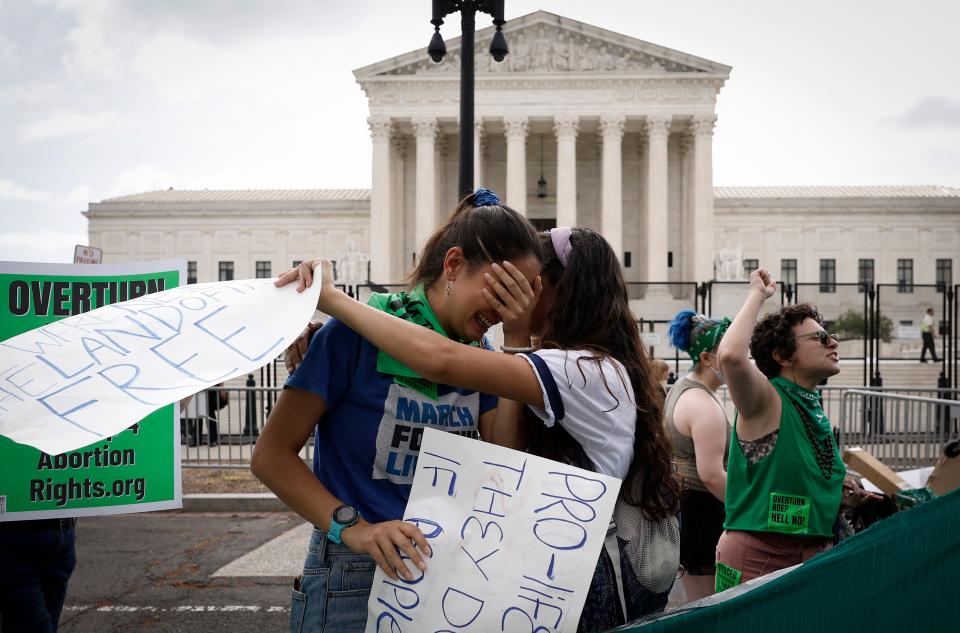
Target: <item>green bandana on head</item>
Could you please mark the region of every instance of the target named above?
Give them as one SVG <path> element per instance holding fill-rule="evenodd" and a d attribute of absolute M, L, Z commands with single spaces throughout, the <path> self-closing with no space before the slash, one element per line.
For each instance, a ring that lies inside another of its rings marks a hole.
<path fill-rule="evenodd" d="M 367 304 L 384 312 L 434 331 L 446 337 L 447 335 L 440 324 L 426 297 L 423 285 L 419 284 L 408 292 L 390 293 L 373 293 Z M 439 397 L 437 383 L 425 379 L 404 364 L 380 350 L 377 357 L 377 371 L 384 374 L 392 375 L 397 384 L 410 388 L 435 400 Z M 469 343 L 479 348 L 480 343 Z"/>
<path fill-rule="evenodd" d="M 725 316 L 720 322 L 705 330 L 699 334 L 694 342 L 690 347 L 688 352 L 694 364 L 699 362 L 701 353 L 715 348 L 724 334 L 731 324 L 731 319 Z"/>

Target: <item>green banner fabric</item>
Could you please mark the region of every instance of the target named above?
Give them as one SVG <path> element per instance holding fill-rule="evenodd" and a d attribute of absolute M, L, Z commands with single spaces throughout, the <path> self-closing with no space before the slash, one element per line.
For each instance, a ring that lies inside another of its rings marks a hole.
<path fill-rule="evenodd" d="M 615 630 L 645 633 L 690 633 L 706 631 L 712 633 L 871 632 L 931 631 L 941 633 L 957 630 L 956 602 L 960 576 L 960 489 L 881 521 L 795 569 L 747 592 L 720 603 L 665 615 L 658 619 L 641 624 L 630 624 Z"/>
<path fill-rule="evenodd" d="M 179 427 L 176 404 L 161 408 L 123 432 L 74 451 L 52 456 L 0 435 L 0 521 L 110 514 L 177 508 L 181 506 Z M 71 265 L 0 262 L 0 341 L 79 313 L 124 300 L 177 287 L 185 277 L 183 261 L 166 261 L 108 265 Z M 0 408 L 5 395 L 13 398 L 13 392 L 2 389 L 7 381 L 28 393 L 32 382 L 30 365 L 9 367 L 0 342 Z M 36 346 L 54 346 L 72 335 L 66 329 L 39 336 Z M 88 350 L 93 362 L 117 353 L 106 348 Z M 33 383 L 39 394 L 44 385 Z M 60 368 L 60 376 L 70 379 Z"/>

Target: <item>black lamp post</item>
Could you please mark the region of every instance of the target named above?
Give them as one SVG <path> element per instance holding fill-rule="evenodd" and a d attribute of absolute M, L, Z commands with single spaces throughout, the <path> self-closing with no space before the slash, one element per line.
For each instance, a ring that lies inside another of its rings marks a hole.
<path fill-rule="evenodd" d="M 540 176 L 537 185 L 538 185 L 536 197 L 542 199 L 547 197 L 547 183 L 544 176 L 543 163 L 543 136 L 541 133 L 540 138 Z"/>
<path fill-rule="evenodd" d="M 460 148 L 459 167 L 459 191 L 461 196 L 472 192 L 474 188 L 473 178 L 474 104 L 474 50 L 475 16 L 478 11 L 492 16 L 496 31 L 489 50 L 495 61 L 501 62 L 509 52 L 505 38 L 501 30 L 504 20 L 504 0 L 432 0 L 432 24 L 436 27 L 428 48 L 428 54 L 435 63 L 441 62 L 447 50 L 439 31 L 444 17 L 459 10 L 461 14 L 462 37 L 461 42 L 461 71 L 459 144 Z"/>

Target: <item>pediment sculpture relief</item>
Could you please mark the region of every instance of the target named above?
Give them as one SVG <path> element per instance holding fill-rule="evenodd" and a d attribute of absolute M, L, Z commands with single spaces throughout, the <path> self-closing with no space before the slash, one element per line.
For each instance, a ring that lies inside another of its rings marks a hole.
<path fill-rule="evenodd" d="M 695 72 L 701 70 L 634 49 L 618 45 L 553 26 L 540 24 L 507 34 L 510 53 L 502 63 L 496 63 L 488 53 L 489 37 L 475 43 L 475 70 L 476 74 L 497 73 L 632 72 L 658 73 Z M 439 65 L 427 59 L 425 51 L 423 61 L 390 71 L 387 75 L 452 74 L 459 72 L 461 52 L 452 50 Z"/>

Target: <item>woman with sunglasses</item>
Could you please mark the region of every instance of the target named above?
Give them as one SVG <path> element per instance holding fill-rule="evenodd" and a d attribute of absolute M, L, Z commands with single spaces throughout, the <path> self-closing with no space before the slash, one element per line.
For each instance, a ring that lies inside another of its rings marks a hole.
<path fill-rule="evenodd" d="M 823 330 L 821 314 L 811 304 L 788 305 L 756 322 L 763 304 L 777 289 L 767 270 L 759 269 L 750 274 L 750 293 L 722 340 L 718 350 L 720 368 L 726 379 L 731 397 L 737 408 L 727 470 L 725 531 L 717 545 L 716 588 L 720 590 L 805 561 L 829 546 L 839 508 L 845 471 L 830 425 L 822 407 L 816 388 L 821 381 L 840 372 L 837 338 Z"/>

